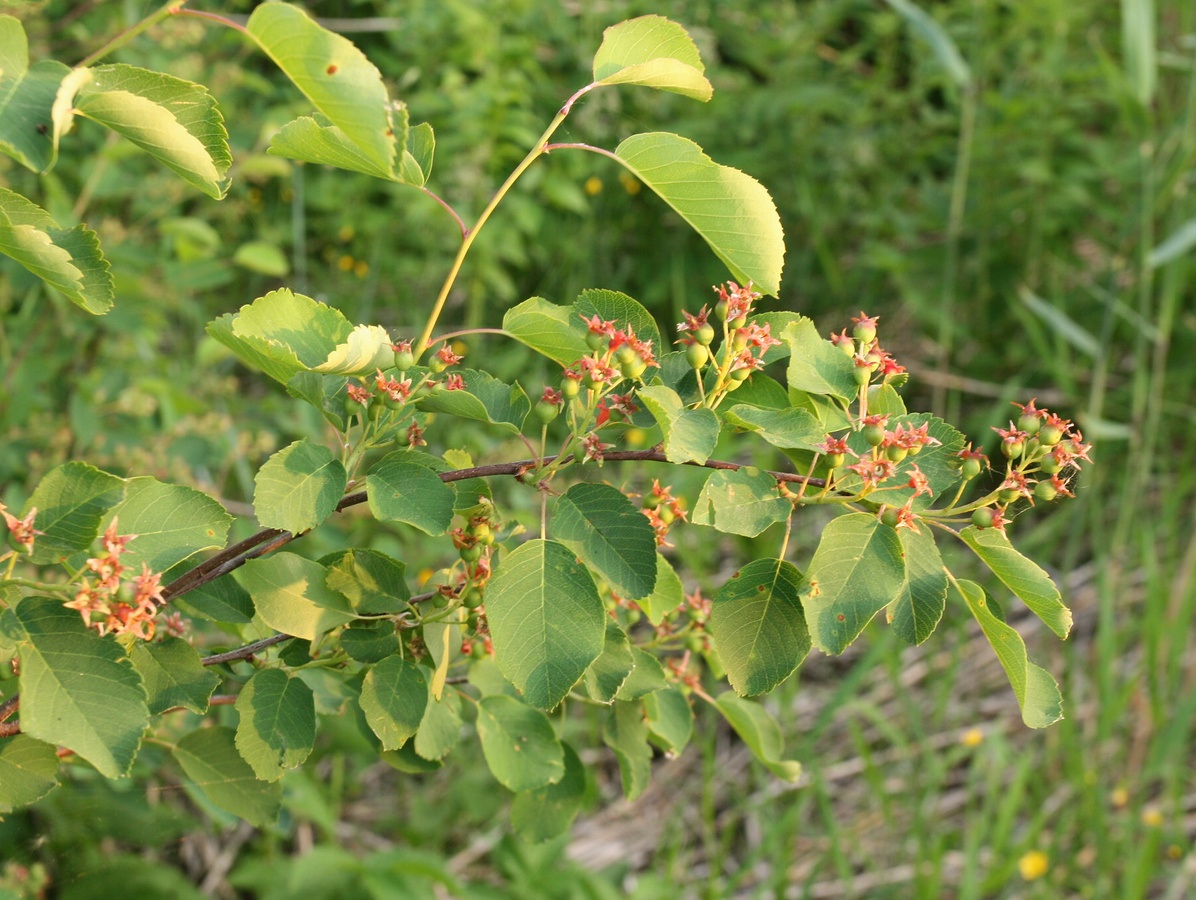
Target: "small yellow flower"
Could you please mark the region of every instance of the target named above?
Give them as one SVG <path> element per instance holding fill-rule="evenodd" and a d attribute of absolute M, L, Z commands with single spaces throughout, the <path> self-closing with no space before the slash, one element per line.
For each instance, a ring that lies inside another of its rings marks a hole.
<path fill-rule="evenodd" d="M 584 190 L 587 195 L 594 196 L 600 193 L 603 188 L 603 183 L 601 179 L 596 176 L 591 176 L 584 182 Z"/>
<path fill-rule="evenodd" d="M 1110 801 L 1114 807 L 1120 809 L 1125 807 L 1129 801 L 1129 793 L 1127 789 L 1123 787 L 1117 787 L 1110 793 Z"/>
<path fill-rule="evenodd" d="M 421 587 L 427 584 L 427 583 L 435 573 L 434 569 L 425 567 L 419 571 L 417 577 L 418 583 Z"/>
<path fill-rule="evenodd" d="M 1163 821 L 1163 817 L 1160 811 L 1156 807 L 1149 806 L 1144 808 L 1141 813 L 1141 821 L 1146 827 L 1156 828 L 1162 825 Z"/>
<path fill-rule="evenodd" d="M 337 262 L 338 268 L 342 271 L 347 272 L 352 270 L 355 264 L 355 261 L 352 256 L 346 255 L 341 255 Z"/>
<path fill-rule="evenodd" d="M 369 264 L 363 260 L 359 260 L 354 263 L 353 270 L 356 277 L 363 278 L 369 273 Z"/>
<path fill-rule="evenodd" d="M 973 748 L 978 746 L 983 742 L 984 736 L 983 732 L 980 728 L 974 727 L 963 732 L 960 737 L 960 742 L 964 747 Z"/>
<path fill-rule="evenodd" d="M 337 237 L 342 243 L 350 241 L 355 235 L 355 230 L 353 226 L 346 224 L 339 229 Z"/>
<path fill-rule="evenodd" d="M 1049 869 L 1049 857 L 1041 851 L 1035 850 L 1026 853 L 1018 860 L 1018 868 L 1021 875 L 1027 881 L 1035 880 L 1046 874 Z"/>
<path fill-rule="evenodd" d="M 619 176 L 621 183 L 628 194 L 635 195 L 639 193 L 642 187 L 641 182 L 633 176 L 623 171 Z"/>
<path fill-rule="evenodd" d="M 1183 850 L 1181 846 L 1177 844 L 1172 844 L 1168 846 L 1166 853 L 1169 859 L 1176 860 L 1180 859 L 1183 854 Z"/>

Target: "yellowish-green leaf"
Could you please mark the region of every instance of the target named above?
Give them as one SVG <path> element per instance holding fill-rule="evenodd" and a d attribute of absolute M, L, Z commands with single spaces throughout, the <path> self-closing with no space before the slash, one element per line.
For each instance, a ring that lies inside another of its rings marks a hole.
<path fill-rule="evenodd" d="M 215 805 L 258 827 L 265 827 L 276 819 L 280 808 L 282 793 L 281 781 L 269 783 L 257 779 L 252 769 L 235 748 L 233 729 L 222 727 L 200 728 L 183 737 L 174 748 L 173 754 L 189 780 Z"/>
<path fill-rule="evenodd" d="M 52 60 L 43 60 L 29 67 L 27 39 L 20 21 L 10 16 L 0 16 L 0 150 L 35 172 L 45 173 L 53 166 L 58 153 L 53 126 L 52 109 L 60 84 L 70 70 L 65 64 Z"/>
<path fill-rule="evenodd" d="M 602 43 L 593 61 L 594 82 L 604 85 L 627 84 L 641 85 L 680 94 L 703 101 L 711 99 L 713 88 L 704 75 L 704 67 L 695 44 L 683 27 L 661 16 L 649 15 L 622 22 L 605 30 Z"/>

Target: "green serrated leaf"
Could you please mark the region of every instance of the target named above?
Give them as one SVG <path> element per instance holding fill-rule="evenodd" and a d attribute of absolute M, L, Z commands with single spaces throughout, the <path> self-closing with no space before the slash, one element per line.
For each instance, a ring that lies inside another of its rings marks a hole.
<path fill-rule="evenodd" d="M 585 341 L 585 329 L 572 306 L 560 306 L 538 297 L 533 297 L 509 309 L 503 317 L 503 329 L 517 340 L 563 366 L 571 366 L 589 352 Z"/>
<path fill-rule="evenodd" d="M 606 704 L 613 702 L 616 694 L 635 666 L 630 643 L 624 630 L 617 624 L 612 622 L 607 624 L 603 651 L 585 672 L 585 681 L 587 693 L 595 701 Z"/>
<path fill-rule="evenodd" d="M 783 328 L 780 336 L 789 346 L 791 355 L 787 375 L 788 385 L 791 389 L 817 395 L 830 395 L 843 400 L 851 400 L 859 393 L 854 378 L 854 363 L 841 350 L 819 335 L 812 320 L 802 317 Z"/>
<path fill-rule="evenodd" d="M 622 329 L 630 327 L 639 339 L 650 344 L 655 353 L 662 349 L 661 337 L 655 319 L 645 307 L 633 298 L 621 292 L 603 289 L 587 289 L 581 291 L 573 306 L 573 313 L 579 322 L 597 315 L 599 319 L 613 321 Z"/>
<path fill-rule="evenodd" d="M 188 643 L 180 638 L 168 636 L 158 641 L 134 643 L 130 651 L 131 659 L 141 675 L 147 694 L 149 711 L 152 716 L 177 707 L 184 708 L 201 715 L 207 711 L 210 697 L 220 682 L 220 676 L 203 665 L 199 653 Z"/>
<path fill-rule="evenodd" d="M 253 619 L 254 609 L 252 600 L 247 592 L 231 577 L 222 577 L 193 589 L 183 595 L 172 598 L 172 604 L 177 606 L 186 613 L 212 621 L 233 624 L 248 624 Z"/>
<path fill-rule="evenodd" d="M 0 150 L 35 172 L 44 173 L 51 169 L 57 158 L 57 144 L 53 124 L 53 105 L 61 83 L 70 70 L 65 64 L 52 60 L 44 60 L 29 66 L 27 38 L 19 20 L 10 16 L 0 16 Z"/>
<path fill-rule="evenodd" d="M 802 575 L 792 564 L 782 560 L 753 560 L 733 576 L 714 596 L 708 626 L 732 686 L 740 696 L 753 696 L 770 691 L 791 675 L 808 654 L 811 643 L 799 594 Z"/>
<path fill-rule="evenodd" d="M 257 779 L 253 770 L 236 749 L 233 730 L 222 726 L 197 729 L 179 739 L 172 753 L 191 783 L 216 806 L 258 827 L 264 827 L 276 821 L 281 806 L 282 788 L 281 782 L 268 783 Z"/>
<path fill-rule="evenodd" d="M 558 782 L 565 774 L 564 753 L 550 722 L 543 712 L 513 698 L 502 695 L 485 696 L 478 704 L 477 729 L 486 761 L 495 778 L 506 788 L 515 792 L 530 791 Z"/>
<path fill-rule="evenodd" d="M 268 151 L 272 155 L 348 170 L 391 181 L 392 175 L 390 169 L 378 163 L 325 116 L 317 114 L 297 118 L 286 125 L 272 138 Z"/>
<path fill-rule="evenodd" d="M 273 454 L 255 476 L 254 510 L 261 525 L 299 534 L 317 526 L 333 513 L 344 493 L 348 477 L 343 465 L 327 447 L 302 438 Z"/>
<path fill-rule="evenodd" d="M 557 542 L 536 540 L 527 542 L 503 559 L 487 590 L 486 607 L 496 659 L 503 675 L 519 689 L 528 702 L 545 710 L 555 708 L 603 650 L 607 615 L 592 578 L 570 549 Z"/>
<path fill-rule="evenodd" d="M 921 644 L 934 631 L 943 614 L 948 587 L 948 580 L 941 556 L 932 535 L 924 532 L 918 533 L 900 528 L 897 532 L 905 558 L 905 571 L 902 585 L 898 597 L 888 606 L 887 615 L 894 630 L 902 640 L 911 645 Z"/>
<path fill-rule="evenodd" d="M 620 701 L 615 703 L 605 720 L 603 728 L 603 740 L 615 753 L 619 766 L 624 794 L 627 800 L 632 801 L 642 794 L 650 779 L 652 751 L 648 741 L 648 728 L 645 722 L 643 703 L 639 701 Z"/>
<path fill-rule="evenodd" d="M 143 476 L 128 479 L 124 500 L 112 509 L 107 522 L 117 521 L 119 535 L 138 535 L 127 547 L 121 562 L 127 567 L 140 568 L 143 562 L 154 572 L 163 572 L 204 550 L 223 547 L 233 518 L 220 503 L 199 491 L 185 486 L 164 484 L 151 477 Z"/>
<path fill-rule="evenodd" d="M 398 451 L 385 457 L 373 466 L 366 479 L 367 495 L 371 513 L 380 520 L 408 523 L 431 535 L 441 535 L 449 529 L 454 513 L 455 492 L 433 470 L 409 459 L 407 451 Z"/>
<path fill-rule="evenodd" d="M 775 296 L 779 290 L 785 250 L 781 223 L 773 201 L 764 187 L 741 171 L 715 163 L 693 142 L 673 134 L 659 132 L 635 135 L 624 140 L 615 150 L 615 156 L 635 175 L 662 198 L 706 240 L 715 254 L 740 282 L 751 282 L 758 291 Z"/>
<path fill-rule="evenodd" d="M 511 815 L 512 825 L 523 839 L 534 842 L 542 842 L 566 833 L 580 810 L 586 789 L 586 770 L 576 753 L 567 743 L 561 742 L 563 752 L 564 774 L 557 782 L 539 788 L 518 793 L 513 800 Z"/>
<path fill-rule="evenodd" d="M 1021 710 L 1024 723 L 1030 728 L 1044 728 L 1062 718 L 1062 698 L 1054 678 L 1045 670 L 1028 660 L 1025 644 L 1017 631 L 995 615 L 989 607 L 988 598 L 981 587 L 969 581 L 958 581 L 957 587 L 991 644 L 1008 676 Z"/>
<path fill-rule="evenodd" d="M 329 630 L 352 620 L 355 616 L 344 597 L 326 587 L 326 569 L 318 563 L 291 553 L 280 552 L 266 558 L 251 560 L 233 573 L 233 577 L 251 596 L 258 615 L 265 624 L 276 631 L 313 641 Z"/>
<path fill-rule="evenodd" d="M 755 433 L 769 443 L 780 448 L 816 450 L 826 437 L 826 432 L 820 421 L 807 411 L 795 408 L 781 409 L 767 409 L 745 404 L 736 404 L 725 411 L 723 415 L 727 422 L 739 428 Z"/>
<path fill-rule="evenodd" d="M 330 350 L 325 360 L 321 363 L 312 367 L 313 371 L 325 374 L 366 376 L 393 365 L 393 351 L 390 336 L 381 325 L 356 325 L 346 339 Z"/>
<path fill-rule="evenodd" d="M 692 736 L 694 715 L 689 700 L 681 689 L 675 685 L 644 696 L 645 722 L 654 741 L 669 753 L 680 754 L 688 744 Z"/>
<path fill-rule="evenodd" d="M 402 182 L 418 186 L 424 186 L 429 179 L 432 171 L 435 149 L 435 138 L 432 126 L 427 123 L 422 123 L 409 128 L 407 135 L 407 145 L 400 162 L 398 177 Z"/>
<path fill-rule="evenodd" d="M 429 691 L 424 668 L 395 654 L 373 666 L 367 673 L 363 683 L 360 702 L 368 724 L 377 736 L 385 750 L 396 750 L 418 731 L 428 703 Z"/>
<path fill-rule="evenodd" d="M 754 468 L 746 467 L 735 471 L 715 471 L 708 477 L 696 503 L 692 520 L 694 524 L 712 526 L 720 531 L 754 537 L 772 525 L 787 519 L 793 511 L 792 503 L 779 495 L 777 481 L 771 475 Z"/>
<path fill-rule="evenodd" d="M 680 94 L 702 101 L 710 100 L 714 90 L 703 74 L 704 70 L 696 45 L 683 27 L 661 16 L 649 15 L 622 22 L 605 30 L 602 43 L 593 61 L 594 82 L 604 85 L 627 84 L 640 85 Z"/>
<path fill-rule="evenodd" d="M 438 761 L 444 758 L 459 742 L 462 723 L 460 694 L 453 690 L 446 690 L 439 700 L 430 698 L 426 707 L 413 743 L 414 752 L 424 759 Z"/>
<path fill-rule="evenodd" d="M 117 640 L 111 635 L 102 637 L 84 625 L 78 612 L 64 608 L 60 599 L 32 596 L 20 601 L 13 614 L 23 633 L 18 643 L 20 667 L 21 730 L 32 737 L 72 749 L 108 778 L 118 778 L 129 773 L 149 719 L 143 680 Z"/>
<path fill-rule="evenodd" d="M 824 530 L 817 549 L 807 571 L 802 597 L 807 623 L 815 645 L 825 653 L 840 654 L 856 638 L 876 613 L 898 598 L 905 583 L 905 568 L 902 544 L 895 530 L 882 524 L 875 516 L 866 514 L 848 514 L 835 519 Z"/>
<path fill-rule="evenodd" d="M 386 172 L 393 172 L 396 144 L 391 115 L 391 103 L 378 69 L 349 40 L 325 29 L 298 7 L 282 3 L 264 3 L 255 9 L 247 24 L 247 32 L 321 113 L 347 136 L 369 160 Z"/>
<path fill-rule="evenodd" d="M 8 813 L 36 802 L 58 785 L 57 775 L 59 764 L 56 747 L 52 744 L 39 741 L 25 733 L 0 739 L 0 814 Z"/>
<path fill-rule="evenodd" d="M 616 695 L 616 700 L 629 701 L 639 699 L 667 687 L 668 683 L 663 666 L 654 654 L 633 646 L 632 655 L 635 665 L 631 673 L 623 683 Z"/>
<path fill-rule="evenodd" d="M 521 433 L 524 420 L 532 407 L 526 394 L 518 384 L 507 384 L 482 371 L 467 369 L 457 371 L 465 385 L 463 390 L 447 390 L 442 387 L 432 391 L 419 400 L 419 408 L 431 412 L 441 412 L 462 418 L 494 424 L 513 434 Z"/>
<path fill-rule="evenodd" d="M 1066 638 L 1072 626 L 1071 611 L 1063 604 L 1060 592 L 1046 571 L 1016 550 L 1005 535 L 995 529 L 979 529 L 969 525 L 961 531 L 959 536 L 1009 589 L 1056 634 L 1061 638 Z"/>
<path fill-rule="evenodd" d="M 105 313 L 113 306 L 114 285 L 109 265 L 100 248 L 96 234 L 82 225 L 64 230 L 42 209 L 15 192 L 0 187 L 0 253 L 10 257 L 85 311 L 97 315 Z"/>
<path fill-rule="evenodd" d="M 286 770 L 297 767 L 305 761 L 314 745 L 316 720 L 313 693 L 306 683 L 280 669 L 261 669 L 245 684 L 237 698 L 236 709 L 240 717 L 235 742 L 237 749 L 259 779 L 266 781 L 279 780 Z"/>
<path fill-rule="evenodd" d="M 125 492 L 125 481 L 82 462 L 68 462 L 50 471 L 43 477 L 22 509 L 21 518 L 37 509 L 33 527 L 44 533 L 36 537 L 32 559 L 37 564 L 57 562 L 74 553 L 88 548 L 101 531 L 100 526 L 107 511 L 123 499 Z"/>
<path fill-rule="evenodd" d="M 739 697 L 732 691 L 721 693 L 716 699 L 716 707 L 760 762 L 776 775 L 786 781 L 795 782 L 800 778 L 802 769 L 800 762 L 783 758 L 783 739 L 779 723 L 759 704 Z"/>
<path fill-rule="evenodd" d="M 651 624 L 657 626 L 667 614 L 678 608 L 685 600 L 683 585 L 672 566 L 665 558 L 658 553 L 656 559 L 657 572 L 655 585 L 652 592 L 648 597 L 640 599 L 637 603 Z"/>
<path fill-rule="evenodd" d="M 231 180 L 226 176 L 232 161 L 222 117 L 213 97 L 204 86 L 162 73 L 123 64 L 111 64 L 73 70 L 63 81 L 57 97 L 58 108 L 63 110 L 56 125 L 59 134 L 69 128 L 69 117 L 76 115 L 91 119 L 121 135 L 160 161 L 187 182 L 215 199 L 222 199 Z"/>
<path fill-rule="evenodd" d="M 720 424 L 717 414 L 705 407 L 694 409 L 685 407 L 680 396 L 672 389 L 663 385 L 639 388 L 637 396 L 652 414 L 661 428 L 665 454 L 668 461 L 678 465 L 690 461 L 703 465 L 713 452 L 720 433 Z"/>
<path fill-rule="evenodd" d="M 321 558 L 320 563 L 327 568 L 326 586 L 347 598 L 353 609 L 361 615 L 388 615 L 396 613 L 406 607 L 411 594 L 405 579 L 405 564 L 376 550 L 358 548 L 339 552 Z"/>
<path fill-rule="evenodd" d="M 657 566 L 655 533 L 646 516 L 619 490 L 609 485 L 593 483 L 574 484 L 556 503 L 552 519 L 552 531 L 555 538 L 579 555 L 622 597 L 636 600 L 649 596 L 655 584 Z"/>

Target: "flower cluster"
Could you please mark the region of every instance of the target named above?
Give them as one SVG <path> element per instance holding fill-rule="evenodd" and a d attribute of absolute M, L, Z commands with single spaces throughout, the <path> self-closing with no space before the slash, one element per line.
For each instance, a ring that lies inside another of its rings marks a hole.
<path fill-rule="evenodd" d="M 849 336 L 848 330 L 830 336 L 831 342 L 853 360 L 856 382 L 862 387 L 868 385 L 878 375 L 882 383 L 891 383 L 906 373 L 906 369 L 881 347 L 877 334 L 878 316 L 870 316 L 861 310 L 860 316 L 852 318 L 854 325 Z"/>
<path fill-rule="evenodd" d="M 152 640 L 156 630 L 155 616 L 164 600 L 161 583 L 162 573 L 153 573 L 143 561 L 141 573 L 127 579 L 127 568 L 120 560 L 128 545 L 137 535 L 118 535 L 117 520 L 114 519 L 102 536 L 104 554 L 87 559 L 86 568 L 92 574 L 82 578 L 74 599 L 65 603 L 65 607 L 79 611 L 86 625 L 95 629 L 101 634 L 129 635 L 142 640 Z"/>
<path fill-rule="evenodd" d="M 754 303 L 763 296 L 752 289 L 751 283 L 743 287 L 733 282 L 713 287 L 719 298 L 714 308 L 715 315 L 723 322 L 724 351 L 721 360 L 710 349 L 716 331 L 709 321 L 709 309 L 704 305 L 697 314 L 682 310 L 683 321 L 677 325 L 678 343 L 686 347 L 687 361 L 699 373 L 699 384 L 704 390 L 704 405 L 714 409 L 727 393 L 734 390 L 754 372 L 764 368 L 766 351 L 782 342 L 772 335 L 770 323 L 747 322 Z M 709 390 L 705 392 L 703 370 L 712 365 L 716 376 Z"/>
<path fill-rule="evenodd" d="M 654 480 L 652 489 L 645 495 L 641 511 L 648 519 L 654 529 L 658 546 L 673 546 L 667 541 L 668 532 L 673 523 L 678 520 L 686 521 L 686 511 L 682 499 L 674 497 L 669 486 L 662 486 L 658 480 Z"/>

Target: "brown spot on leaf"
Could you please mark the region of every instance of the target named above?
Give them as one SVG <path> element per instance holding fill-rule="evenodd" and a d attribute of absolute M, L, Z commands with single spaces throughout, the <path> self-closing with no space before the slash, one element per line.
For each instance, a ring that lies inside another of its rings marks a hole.
<path fill-rule="evenodd" d="M 338 70 L 338 66 L 335 64 L 330 64 L 326 70 L 326 74 L 330 75 L 334 75 Z"/>
<path fill-rule="evenodd" d="M 845 619 L 845 615 L 840 613 L 841 614 L 837 614 L 836 619 L 841 622 L 846 620 Z"/>

